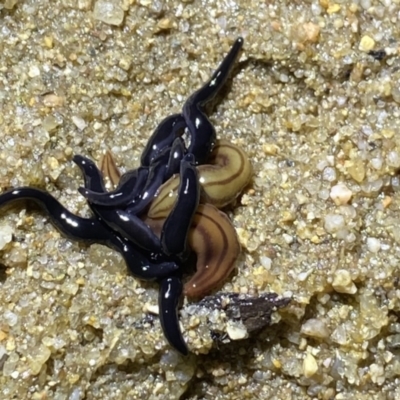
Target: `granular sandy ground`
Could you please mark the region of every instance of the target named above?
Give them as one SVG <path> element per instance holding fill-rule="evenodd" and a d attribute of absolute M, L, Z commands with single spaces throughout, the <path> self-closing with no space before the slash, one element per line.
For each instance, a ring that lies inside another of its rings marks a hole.
<path fill-rule="evenodd" d="M 136 166 L 147 139 L 163 117 L 179 111 L 185 99 L 207 79 L 240 34 L 245 38 L 244 50 L 227 88 L 209 112 L 219 135 L 243 147 L 253 162 L 256 177 L 230 213 L 243 247 L 236 272 L 220 290 L 256 296 L 270 292 L 293 297 L 289 306 L 274 315 L 272 326 L 249 338 L 213 346 L 211 331 L 227 329 L 223 314 L 185 303 L 181 317 L 184 334 L 193 354 L 183 359 L 165 343 L 157 316 L 153 315 L 157 301 L 157 284 L 142 283 L 129 276 L 121 256 L 100 245 L 87 246 L 64 239 L 37 208 L 25 202 L 8 208 L 0 215 L 1 281 L 0 300 L 0 398 L 5 399 L 215 399 L 400 399 L 400 332 L 399 313 L 400 203 L 398 170 L 400 166 L 400 20 L 399 1 L 241 1 L 115 1 L 115 18 L 100 21 L 106 1 L 76 0 L 5 0 L 0 7 L 0 189 L 28 185 L 46 188 L 73 212 L 89 216 L 89 210 L 76 189 L 82 184 L 81 174 L 71 160 L 74 154 L 82 154 L 98 161 L 105 150 L 110 148 L 122 170 Z"/>

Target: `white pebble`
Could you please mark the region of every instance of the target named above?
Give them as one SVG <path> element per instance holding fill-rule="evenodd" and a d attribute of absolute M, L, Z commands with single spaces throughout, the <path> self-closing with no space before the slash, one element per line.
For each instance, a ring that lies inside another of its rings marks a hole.
<path fill-rule="evenodd" d="M 270 270 L 272 262 L 272 261 L 269 257 L 263 256 L 261 258 L 260 256 L 260 261 L 262 266 L 268 270 Z"/>
<path fill-rule="evenodd" d="M 339 183 L 331 188 L 330 195 L 331 199 L 333 200 L 336 205 L 340 205 L 347 204 L 350 200 L 352 196 L 352 192 L 345 184 L 341 183 Z"/>
<path fill-rule="evenodd" d="M 12 372 L 11 376 L 13 379 L 17 379 L 19 376 L 19 371 L 15 371 L 13 372 Z"/>
<path fill-rule="evenodd" d="M 159 315 L 159 309 L 158 305 L 147 303 L 146 302 L 143 308 L 143 311 L 155 315 Z"/>
<path fill-rule="evenodd" d="M 322 176 L 323 180 L 330 182 L 332 182 L 336 180 L 337 176 L 335 168 L 331 167 L 328 167 L 324 169 Z"/>
<path fill-rule="evenodd" d="M 367 247 L 369 251 L 373 253 L 377 253 L 380 250 L 381 246 L 380 240 L 376 238 L 370 237 L 368 238 L 367 239 Z"/>
<path fill-rule="evenodd" d="M 117 2 L 113 1 L 105 0 L 99 0 L 95 2 L 93 14 L 95 19 L 99 20 L 105 23 L 110 25 L 114 25 L 118 26 L 123 22 L 124 16 L 124 12 Z"/>
<path fill-rule="evenodd" d="M 284 233 L 282 236 L 283 236 L 284 241 L 288 244 L 294 243 L 293 242 L 293 236 L 289 235 Z"/>
<path fill-rule="evenodd" d="M 365 10 L 368 10 L 371 6 L 371 1 L 369 0 L 361 0 L 360 5 L 361 3 L 361 7 Z"/>
<path fill-rule="evenodd" d="M 11 242 L 12 238 L 13 230 L 11 226 L 5 225 L 4 226 L 0 226 L 0 250 L 2 250 L 7 244 Z"/>
<path fill-rule="evenodd" d="M 9 326 L 14 326 L 17 324 L 18 320 L 18 316 L 14 313 L 11 311 L 8 310 L 4 312 L 3 316 L 6 322 Z"/>
<path fill-rule="evenodd" d="M 32 78 L 39 76 L 40 76 L 40 70 L 38 66 L 34 65 L 32 66 L 31 66 L 28 72 L 28 76 Z"/>
<path fill-rule="evenodd" d="M 246 338 L 248 335 L 247 330 L 243 324 L 239 323 L 235 323 L 231 321 L 228 321 L 226 330 L 231 340 L 240 340 Z"/>
<path fill-rule="evenodd" d="M 382 168 L 383 163 L 383 159 L 381 158 L 372 158 L 370 161 L 370 163 L 374 169 L 378 170 Z"/>
<path fill-rule="evenodd" d="M 332 286 L 336 292 L 341 293 L 354 294 L 357 292 L 357 288 L 353 282 L 350 275 L 349 271 L 341 269 L 337 270 L 335 274 L 333 279 Z"/>
<path fill-rule="evenodd" d="M 318 370 L 318 365 L 313 355 L 309 353 L 308 353 L 305 358 L 303 362 L 303 373 L 306 378 L 309 378 L 313 376 Z"/>
<path fill-rule="evenodd" d="M 86 128 L 87 124 L 85 120 L 82 118 L 78 116 L 72 116 L 72 120 L 76 127 L 81 131 Z"/>
<path fill-rule="evenodd" d="M 319 319 L 313 318 L 308 320 L 302 325 L 301 329 L 301 333 L 306 335 L 309 336 L 319 338 L 327 338 L 329 335 L 329 331 L 325 323 L 321 320 Z"/>
<path fill-rule="evenodd" d="M 390 151 L 387 155 L 387 164 L 392 167 L 399 168 L 400 166 L 400 156 L 398 152 L 394 151 Z"/>
<path fill-rule="evenodd" d="M 327 214 L 324 219 L 324 224 L 325 230 L 329 233 L 334 233 L 338 231 L 345 226 L 345 221 L 343 216 L 342 215 L 334 214 Z"/>

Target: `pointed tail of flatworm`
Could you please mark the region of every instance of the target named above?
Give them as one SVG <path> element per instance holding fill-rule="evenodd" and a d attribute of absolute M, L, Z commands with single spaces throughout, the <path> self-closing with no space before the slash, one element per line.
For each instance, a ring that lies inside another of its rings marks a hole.
<path fill-rule="evenodd" d="M 238 37 L 235 41 L 229 52 L 215 71 L 212 76 L 206 84 L 192 95 L 187 101 L 193 104 L 203 105 L 213 99 L 225 83 L 233 67 L 235 62 L 238 57 L 244 42 L 244 40 L 242 37 Z"/>
<path fill-rule="evenodd" d="M 216 139 L 216 133 L 213 125 L 204 112 L 204 105 L 213 99 L 220 90 L 226 81 L 243 44 L 243 38 L 238 38 L 227 55 L 212 76 L 210 80 L 191 96 L 187 100 L 184 105 L 182 111 L 190 136 L 190 144 L 187 151 L 195 155 L 197 165 L 205 163 L 210 152 L 214 146 Z"/>
<path fill-rule="evenodd" d="M 40 206 L 48 215 L 55 226 L 66 236 L 74 240 L 93 242 L 104 242 L 108 240 L 109 234 L 100 222 L 94 219 L 83 218 L 75 215 L 66 209 L 60 202 L 47 192 L 36 188 L 26 187 L 19 187 L 21 188 L 12 189 L 0 195 L 0 207 L 12 202 L 19 200 L 29 200 L 34 202 Z"/>
<path fill-rule="evenodd" d="M 180 278 L 176 277 L 170 277 L 161 281 L 159 296 L 159 313 L 161 325 L 165 336 L 170 345 L 183 355 L 188 355 L 188 350 L 186 344 L 183 338 L 179 324 L 178 313 L 177 309 L 182 292 L 182 283 Z"/>

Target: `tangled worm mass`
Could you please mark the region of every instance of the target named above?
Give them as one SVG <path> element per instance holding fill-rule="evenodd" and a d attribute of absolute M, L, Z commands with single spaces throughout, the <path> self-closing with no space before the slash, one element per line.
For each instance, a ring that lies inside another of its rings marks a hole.
<path fill-rule="evenodd" d="M 160 286 L 159 297 L 160 321 L 167 341 L 180 353 L 187 354 L 188 350 L 179 326 L 178 307 L 182 294 L 195 298 L 199 298 L 217 288 L 233 270 L 240 246 L 235 230 L 227 215 L 219 210 L 233 201 L 250 181 L 252 174 L 252 167 L 245 153 L 239 148 L 223 139 L 217 140 L 215 129 L 205 113 L 204 108 L 218 93 L 226 81 L 243 45 L 243 38 L 238 38 L 227 55 L 206 84 L 188 98 L 180 113 L 169 116 L 160 123 L 151 136 L 142 154 L 140 166 L 121 175 L 113 160 L 111 153 L 106 153 L 99 168 L 90 158 L 75 154 L 73 160 L 82 172 L 84 185 L 78 190 L 86 199 L 94 215 L 88 219 L 73 214 L 48 192 L 32 187 L 22 187 L 9 190 L 0 195 L 0 207 L 17 200 L 24 199 L 36 202 L 48 215 L 53 224 L 69 239 L 103 244 L 121 253 L 130 272 L 140 280 L 157 280 Z M 193 253 L 196 257 L 196 273 L 183 284 L 188 274 L 187 265 Z M 107 191 L 104 182 L 105 175 L 117 186 L 113 191 Z M 189 145 L 184 139 L 184 133 L 189 136 Z"/>

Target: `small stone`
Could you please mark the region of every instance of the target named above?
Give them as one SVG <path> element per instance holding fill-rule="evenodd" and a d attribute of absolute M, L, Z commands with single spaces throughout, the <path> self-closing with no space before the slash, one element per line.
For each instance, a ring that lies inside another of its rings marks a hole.
<path fill-rule="evenodd" d="M 95 4 L 93 14 L 95 19 L 99 20 L 107 24 L 111 25 L 115 25 L 117 26 L 122 24 L 124 17 L 124 11 L 116 2 L 107 0 L 98 0 Z"/>
<path fill-rule="evenodd" d="M 375 253 L 379 252 L 380 248 L 381 248 L 381 244 L 379 239 L 371 237 L 370 237 L 368 238 L 367 239 L 367 247 L 370 252 Z"/>
<path fill-rule="evenodd" d="M 18 316 L 14 313 L 11 311 L 8 310 L 4 312 L 3 317 L 6 323 L 10 326 L 14 326 L 17 324 L 18 320 Z"/>
<path fill-rule="evenodd" d="M 7 333 L 1 330 L 0 331 L 0 342 L 6 339 L 7 339 L 8 335 Z M 5 352 L 5 350 L 4 346 L 0 346 L 0 359 L 1 359 Z M 3 354 L 3 350 L 4 348 L 4 352 Z"/>
<path fill-rule="evenodd" d="M 119 62 L 119 67 L 126 71 L 128 71 L 131 65 L 132 61 L 127 57 L 122 57 Z"/>
<path fill-rule="evenodd" d="M 32 78 L 39 76 L 40 76 L 40 70 L 38 66 L 34 65 L 30 67 L 28 72 L 28 76 Z"/>
<path fill-rule="evenodd" d="M 60 175 L 62 171 L 62 167 L 60 167 L 60 165 L 58 161 L 55 157 L 50 157 L 47 159 L 47 163 L 46 163 L 48 168 L 47 172 L 50 177 L 51 177 L 53 181 L 56 181 Z"/>
<path fill-rule="evenodd" d="M 324 226 L 325 230 L 329 233 L 335 233 L 337 232 L 345 226 L 345 221 L 343 216 L 338 214 L 327 214 L 324 218 Z"/>
<path fill-rule="evenodd" d="M 2 225 L 4 226 L 0 226 L 0 250 L 2 250 L 6 245 L 12 241 L 13 229 L 12 227 L 7 225 Z"/>
<path fill-rule="evenodd" d="M 318 41 L 318 39 L 320 32 L 320 26 L 317 24 L 310 22 L 299 25 L 296 31 L 297 40 L 301 43 L 308 43 L 306 42 L 314 43 Z"/>
<path fill-rule="evenodd" d="M 392 202 L 392 198 L 389 196 L 385 196 L 382 201 L 382 204 L 384 208 L 385 208 L 389 207 Z"/>
<path fill-rule="evenodd" d="M 362 161 L 360 160 L 356 160 L 347 164 L 348 171 L 351 176 L 356 182 L 360 183 L 364 180 L 365 176 L 365 168 Z"/>
<path fill-rule="evenodd" d="M 248 231 L 242 228 L 236 228 L 236 229 L 240 244 L 245 248 L 247 249 L 249 243 L 250 235 Z"/>
<path fill-rule="evenodd" d="M 393 138 L 395 134 L 395 131 L 392 129 L 382 129 L 381 134 L 384 138 L 389 139 Z M 400 102 L 400 97 L 399 100 Z M 395 100 L 396 102 L 396 99 Z"/>
<path fill-rule="evenodd" d="M 13 9 L 16 4 L 17 4 L 18 0 L 5 0 L 4 4 L 4 8 L 9 9 L 9 10 Z"/>
<path fill-rule="evenodd" d="M 245 338 L 249 335 L 248 334 L 247 330 L 243 324 L 230 321 L 228 321 L 226 330 L 231 340 L 240 340 Z"/>
<path fill-rule="evenodd" d="M 79 285 L 75 282 L 68 281 L 64 283 L 61 286 L 61 291 L 64 293 L 74 295 L 78 292 L 79 288 Z"/>
<path fill-rule="evenodd" d="M 47 347 L 41 344 L 35 348 L 32 348 L 29 352 L 27 358 L 27 362 L 32 374 L 35 375 L 39 374 L 40 371 L 45 362 L 50 358 L 51 352 Z"/>
<path fill-rule="evenodd" d="M 383 366 L 375 363 L 374 363 L 370 365 L 370 374 L 372 382 L 382 385 L 384 383 L 385 379 L 385 372 Z"/>
<path fill-rule="evenodd" d="M 27 264 L 27 251 L 24 247 L 23 249 L 18 243 L 15 247 L 13 247 L 9 253 L 8 261 L 8 265 L 11 267 L 25 268 Z"/>
<path fill-rule="evenodd" d="M 82 118 L 78 116 L 72 116 L 72 120 L 76 127 L 81 131 L 85 129 L 87 125 L 86 121 Z"/>
<path fill-rule="evenodd" d="M 15 371 L 11 373 L 11 377 L 14 379 L 17 379 L 19 375 L 19 371 Z"/>
<path fill-rule="evenodd" d="M 328 182 L 332 182 L 336 181 L 337 178 L 336 169 L 332 167 L 327 167 L 323 170 L 322 179 Z"/>
<path fill-rule="evenodd" d="M 272 261 L 269 257 L 263 256 L 261 256 L 260 259 L 261 264 L 265 269 L 270 270 L 271 268 Z"/>
<path fill-rule="evenodd" d="M 399 168 L 400 166 L 400 156 L 398 152 L 396 151 L 390 151 L 387 155 L 386 160 L 388 165 L 395 168 Z"/>
<path fill-rule="evenodd" d="M 279 148 L 277 145 L 269 143 L 266 143 L 262 145 L 263 151 L 266 155 L 274 155 L 278 153 L 279 152 Z"/>
<path fill-rule="evenodd" d="M 313 355 L 309 353 L 308 353 L 303 361 L 303 373 L 306 378 L 309 378 L 313 376 L 318 370 L 318 365 Z"/>
<path fill-rule="evenodd" d="M 172 28 L 173 26 L 173 20 L 170 18 L 163 18 L 157 23 L 157 27 L 161 30 L 168 30 Z"/>
<path fill-rule="evenodd" d="M 339 183 L 331 188 L 330 194 L 330 198 L 333 200 L 336 205 L 342 205 L 347 204 L 350 200 L 352 196 L 352 192 L 345 184 Z"/>
<path fill-rule="evenodd" d="M 340 12 L 341 6 L 338 4 L 333 4 L 328 7 L 327 12 L 329 14 L 337 13 L 339 10 Z"/>
<path fill-rule="evenodd" d="M 43 128 L 48 132 L 52 132 L 59 124 L 58 120 L 52 115 L 49 115 L 45 117 L 42 124 Z"/>
<path fill-rule="evenodd" d="M 53 46 L 53 40 L 52 36 L 45 36 L 43 40 L 44 41 L 44 45 L 48 48 L 52 48 Z"/>
<path fill-rule="evenodd" d="M 58 96 L 54 94 L 48 94 L 43 97 L 43 104 L 48 107 L 59 107 L 63 106 L 65 101 L 64 97 Z"/>
<path fill-rule="evenodd" d="M 362 52 L 367 52 L 371 51 L 374 47 L 375 45 L 375 41 L 370 36 L 366 35 L 362 37 L 359 46 L 359 50 L 364 51 Z"/>
<path fill-rule="evenodd" d="M 289 235 L 285 233 L 281 235 L 283 236 L 282 237 L 284 241 L 288 244 L 289 244 L 293 243 L 294 239 L 293 236 Z"/>
<path fill-rule="evenodd" d="M 302 325 L 301 329 L 301 333 L 311 337 L 313 337 L 321 339 L 327 338 L 329 335 L 329 331 L 326 325 L 322 320 L 314 318 L 308 320 Z"/>
<path fill-rule="evenodd" d="M 340 269 L 342 270 L 337 270 L 334 275 L 332 286 L 336 292 L 341 293 L 354 294 L 357 292 L 357 288 L 353 282 L 350 273 L 346 270 Z"/>
<path fill-rule="evenodd" d="M 159 315 L 159 306 L 155 304 L 145 303 L 144 308 L 143 306 L 143 311 L 147 313 L 149 313 L 155 315 Z"/>

